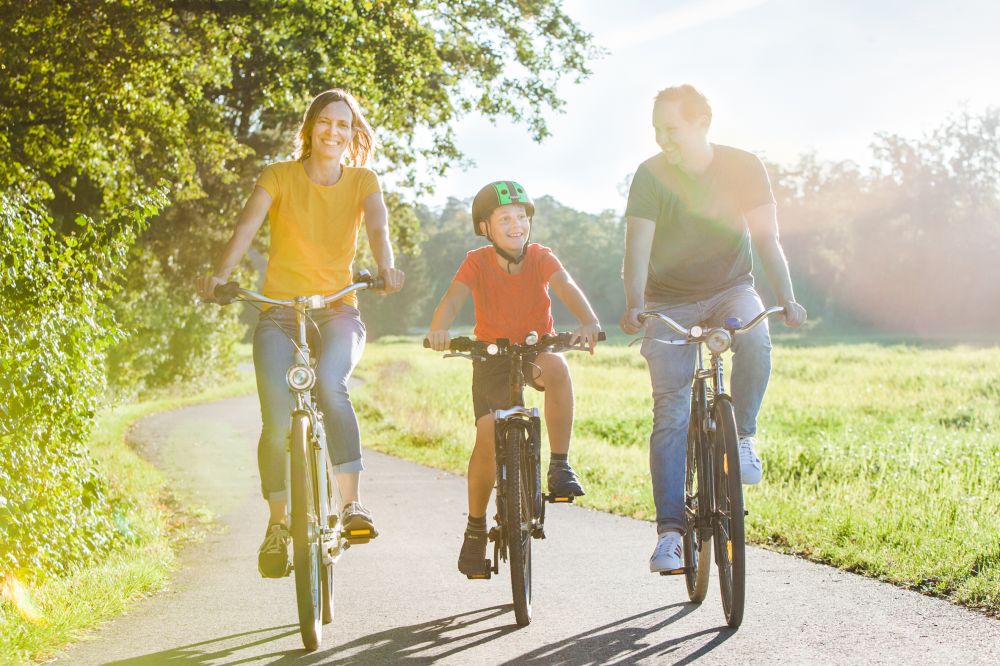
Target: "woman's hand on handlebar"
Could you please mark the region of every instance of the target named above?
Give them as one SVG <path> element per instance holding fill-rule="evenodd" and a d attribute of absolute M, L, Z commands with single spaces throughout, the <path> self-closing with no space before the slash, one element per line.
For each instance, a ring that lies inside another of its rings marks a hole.
<path fill-rule="evenodd" d="M 448 351 L 451 338 L 449 331 L 447 329 L 429 330 L 426 337 L 429 342 L 431 348 L 440 352 Z"/>
<path fill-rule="evenodd" d="M 404 272 L 394 267 L 386 267 L 379 270 L 379 276 L 384 282 L 384 288 L 378 291 L 381 295 L 397 292 L 401 290 L 405 280 Z"/>
<path fill-rule="evenodd" d="M 203 301 L 211 302 L 215 300 L 215 288 L 220 285 L 225 284 L 225 280 L 214 275 L 210 274 L 195 278 L 195 284 L 198 295 Z"/>
<path fill-rule="evenodd" d="M 600 324 L 595 322 L 582 325 L 573 332 L 570 342 L 571 346 L 581 342 L 590 349 L 590 353 L 593 354 L 594 349 L 597 344 L 600 331 Z"/>

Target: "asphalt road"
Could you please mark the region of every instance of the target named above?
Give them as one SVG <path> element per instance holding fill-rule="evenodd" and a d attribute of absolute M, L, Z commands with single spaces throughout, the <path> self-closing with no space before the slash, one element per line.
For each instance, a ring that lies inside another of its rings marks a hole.
<path fill-rule="evenodd" d="M 75 665 L 444 663 L 467 664 L 521 663 L 558 664 L 656 663 L 757 664 L 1000 664 L 1000 622 L 947 603 L 828 567 L 754 548 L 748 549 L 747 607 L 742 627 L 735 632 L 725 628 L 714 571 L 707 600 L 699 606 L 688 604 L 682 578 L 648 574 L 647 559 L 656 539 L 652 524 L 569 506 L 549 507 L 546 539 L 535 543 L 534 619 L 529 628 L 515 626 L 507 573 L 488 581 L 470 581 L 456 571 L 456 561 L 465 522 L 465 478 L 367 451 L 363 491 L 366 504 L 374 511 L 382 535 L 370 544 L 349 549 L 336 568 L 335 622 L 325 628 L 323 645 L 313 654 L 303 651 L 297 629 L 293 579 L 261 580 L 256 571 L 256 553 L 266 520 L 266 508 L 259 496 L 255 452 L 259 421 L 256 399 L 251 396 L 147 417 L 133 430 L 133 440 L 176 481 L 177 488 L 216 512 L 217 528 L 203 541 L 187 547 L 170 588 L 136 604 L 130 614 L 104 626 L 63 654 L 58 662 Z"/>

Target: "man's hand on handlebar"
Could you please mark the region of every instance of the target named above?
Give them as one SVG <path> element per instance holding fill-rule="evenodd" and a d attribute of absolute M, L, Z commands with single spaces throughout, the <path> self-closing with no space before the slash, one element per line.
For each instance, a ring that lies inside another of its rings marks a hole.
<path fill-rule="evenodd" d="M 451 339 L 450 332 L 446 329 L 441 329 L 428 331 L 426 338 L 431 348 L 436 351 L 442 352 L 449 351 L 449 346 Z"/>
<path fill-rule="evenodd" d="M 403 272 L 397 268 L 393 267 L 380 268 L 379 277 L 384 281 L 384 288 L 377 292 L 383 295 L 401 291 L 405 280 L 405 276 Z"/>
<path fill-rule="evenodd" d="M 807 311 L 802 305 L 793 300 L 785 302 L 784 306 L 785 312 L 783 316 L 785 324 L 790 327 L 798 327 L 805 323 L 807 316 Z"/>
<path fill-rule="evenodd" d="M 633 335 L 639 332 L 643 328 L 643 324 L 639 319 L 638 315 L 644 311 L 644 308 L 630 308 L 625 311 L 620 319 L 620 327 L 626 334 Z"/>
<path fill-rule="evenodd" d="M 591 354 L 593 354 L 598 341 L 601 330 L 599 323 L 595 322 L 582 325 L 574 331 L 570 340 L 571 345 L 577 344 L 578 342 L 583 344 L 589 348 Z"/>

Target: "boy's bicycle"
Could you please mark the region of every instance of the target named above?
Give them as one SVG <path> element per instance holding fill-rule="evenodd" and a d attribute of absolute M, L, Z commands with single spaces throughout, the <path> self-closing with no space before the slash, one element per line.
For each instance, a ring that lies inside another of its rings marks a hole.
<path fill-rule="evenodd" d="M 333 621 L 333 566 L 351 544 L 366 543 L 373 536 L 369 530 L 355 530 L 345 533 L 340 524 L 338 511 L 334 508 L 335 486 L 327 450 L 326 433 L 313 389 L 316 382 L 314 350 L 308 344 L 307 323 L 313 323 L 308 312 L 325 308 L 354 291 L 383 288 L 382 280 L 363 270 L 353 277 L 353 284 L 333 294 L 295 297 L 287 300 L 272 299 L 256 292 L 240 288 L 238 283 L 232 282 L 215 287 L 215 302 L 225 306 L 235 300 L 289 308 L 296 312 L 297 336 L 289 337 L 296 349 L 294 360 L 285 377 L 295 399 L 292 410 L 286 470 L 286 486 L 289 490 L 287 520 L 293 543 L 293 564 L 300 631 L 304 646 L 309 650 L 317 649 L 322 639 L 322 625 Z"/>
<path fill-rule="evenodd" d="M 558 352 L 570 350 L 591 351 L 580 343 L 570 344 L 573 334 L 568 333 L 539 337 L 532 332 L 523 345 L 509 343 L 508 339 L 500 339 L 494 344 L 463 337 L 453 338 L 449 345 L 450 352 L 444 357 L 461 357 L 482 360 L 492 357 L 506 356 L 510 361 L 509 388 L 510 409 L 494 411 L 495 422 L 494 433 L 496 469 L 496 525 L 489 531 L 489 539 L 494 542 L 494 557 L 492 563 L 486 559 L 483 578 L 490 578 L 492 573 L 499 574 L 499 559 L 509 560 L 516 624 L 523 626 L 530 624 L 532 592 L 531 539 L 544 537 L 545 502 L 568 503 L 573 501 L 573 496 L 557 496 L 541 493 L 541 421 L 538 408 L 525 408 L 523 396 L 525 381 L 523 366 L 524 359 L 542 352 Z M 597 339 L 604 340 L 606 335 L 602 331 Z M 429 340 L 424 339 L 424 347 L 430 348 Z"/>
<path fill-rule="evenodd" d="M 731 348 L 735 336 L 755 327 L 771 315 L 785 312 L 783 307 L 770 307 L 744 326 L 739 318 L 727 318 L 721 328 L 707 328 L 697 325 L 687 329 L 661 313 L 650 311 L 639 313 L 638 320 L 658 319 L 684 338 L 676 340 L 657 340 L 665 344 L 697 344 L 697 361 L 692 384 L 692 396 L 686 455 L 685 486 L 685 513 L 686 529 L 683 538 L 684 575 L 690 600 L 698 604 L 706 597 L 709 574 L 709 542 L 714 540 L 714 553 L 719 575 L 723 609 L 728 625 L 735 629 L 742 621 L 745 597 L 745 557 L 744 508 L 738 446 L 738 436 L 731 398 L 725 391 L 722 354 Z M 702 345 L 708 348 L 711 360 L 708 368 L 704 367 Z"/>

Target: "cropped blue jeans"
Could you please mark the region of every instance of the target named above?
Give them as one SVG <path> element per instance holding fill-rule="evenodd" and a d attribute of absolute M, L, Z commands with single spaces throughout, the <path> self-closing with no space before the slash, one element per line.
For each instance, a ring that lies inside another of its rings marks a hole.
<path fill-rule="evenodd" d="M 348 379 L 363 353 L 366 331 L 357 309 L 344 303 L 333 307 L 309 312 L 317 326 L 307 323 L 309 343 L 318 359 L 316 368 L 317 380 L 315 388 L 318 405 L 323 415 L 330 459 L 335 473 L 359 472 L 363 470 L 358 421 L 348 393 Z M 295 347 L 291 340 L 297 340 L 298 333 L 294 310 L 273 308 L 261 313 L 253 338 L 253 356 L 262 417 L 262 430 L 258 447 L 258 460 L 262 493 L 265 499 L 277 502 L 286 498 L 285 479 L 286 451 L 294 399 L 286 380 L 286 373 L 294 361 Z"/>
<path fill-rule="evenodd" d="M 673 340 L 681 337 L 658 320 L 649 320 L 641 350 L 647 362 L 651 377 L 653 404 L 653 428 L 650 440 L 650 466 L 658 532 L 685 530 L 684 501 L 684 481 L 687 435 L 690 412 L 692 379 L 697 356 L 695 346 L 663 344 L 652 339 Z M 750 331 L 736 335 L 734 341 L 730 392 L 739 436 L 752 436 L 756 433 L 757 417 L 769 379 L 771 344 L 766 320 Z M 647 303 L 647 309 L 661 312 L 686 328 L 694 325 L 721 326 L 727 317 L 740 317 L 745 324 L 764 309 L 760 297 L 751 285 L 737 285 L 702 301 L 682 305 Z"/>

